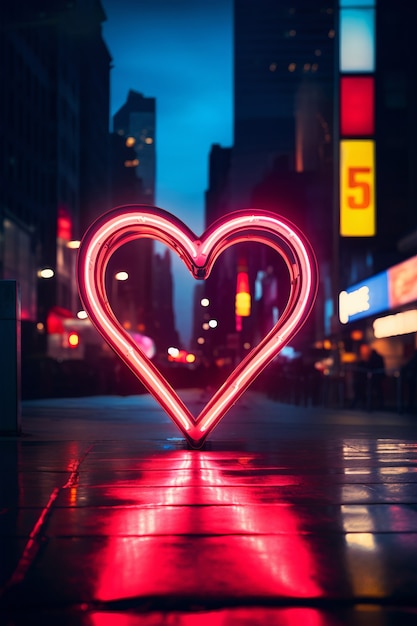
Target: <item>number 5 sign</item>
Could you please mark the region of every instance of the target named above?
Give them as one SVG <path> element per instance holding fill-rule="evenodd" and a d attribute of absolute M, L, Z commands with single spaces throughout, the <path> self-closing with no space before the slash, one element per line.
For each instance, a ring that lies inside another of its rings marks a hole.
<path fill-rule="evenodd" d="M 340 236 L 374 236 L 376 231 L 375 224 L 375 142 L 371 140 L 341 140 L 340 145 Z"/>

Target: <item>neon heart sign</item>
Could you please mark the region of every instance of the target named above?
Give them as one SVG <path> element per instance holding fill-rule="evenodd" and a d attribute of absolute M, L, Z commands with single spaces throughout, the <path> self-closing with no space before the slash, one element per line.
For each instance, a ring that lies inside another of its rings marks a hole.
<path fill-rule="evenodd" d="M 308 240 L 291 222 L 275 214 L 258 210 L 236 211 L 217 221 L 199 238 L 176 217 L 161 209 L 145 205 L 127 205 L 112 209 L 96 220 L 85 233 L 78 252 L 77 274 L 80 298 L 91 321 L 106 341 L 145 386 L 187 439 L 192 447 L 200 448 L 209 434 L 259 374 L 295 335 L 305 322 L 314 304 L 318 285 L 318 275 L 316 259 Z M 230 246 L 248 240 L 262 243 L 276 250 L 284 259 L 290 275 L 290 292 L 286 307 L 278 321 L 254 349 L 247 355 L 215 393 L 198 416 L 194 417 L 154 364 L 137 345 L 115 317 L 108 300 L 105 284 L 106 269 L 110 258 L 117 249 L 128 242 L 140 238 L 150 238 L 161 242 L 181 257 L 194 279 L 206 279 L 219 255 Z"/>

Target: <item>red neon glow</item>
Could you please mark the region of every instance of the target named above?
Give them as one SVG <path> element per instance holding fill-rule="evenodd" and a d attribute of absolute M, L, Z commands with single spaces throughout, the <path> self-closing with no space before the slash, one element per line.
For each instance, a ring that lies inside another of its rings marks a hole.
<path fill-rule="evenodd" d="M 194 448 L 201 447 L 208 435 L 266 366 L 294 336 L 306 321 L 315 301 L 318 283 L 317 263 L 311 246 L 300 230 L 287 220 L 274 214 L 256 210 L 238 211 L 218 220 L 199 238 L 176 217 L 161 209 L 144 205 L 128 205 L 113 209 L 96 220 L 85 233 L 78 252 L 77 274 L 80 297 L 89 318 L 103 337 L 154 397 Z M 162 242 L 179 255 L 195 279 L 206 279 L 219 255 L 231 246 L 248 239 L 268 245 L 283 257 L 291 277 L 291 289 L 286 308 L 278 321 L 260 342 L 241 362 L 209 401 L 198 416 L 194 417 L 160 372 L 133 340 L 114 315 L 109 303 L 105 286 L 106 267 L 112 254 L 126 242 L 139 238 L 151 238 Z"/>
<path fill-rule="evenodd" d="M 345 76 L 340 78 L 340 134 L 344 137 L 357 137 L 370 136 L 374 135 L 375 130 L 374 111 L 374 77 L 359 77 Z"/>
<path fill-rule="evenodd" d="M 73 315 L 71 311 L 61 307 L 54 307 L 50 309 L 47 315 L 46 326 L 48 334 L 54 334 L 58 333 L 61 334 L 65 332 L 64 324 L 64 320 L 73 319 Z"/>
<path fill-rule="evenodd" d="M 122 598 L 147 597 L 159 588 L 172 595 L 180 593 L 191 596 L 197 591 L 211 597 L 218 597 L 220 585 L 233 597 L 246 591 L 253 596 L 306 598 L 323 597 L 317 563 L 311 541 L 302 530 L 302 520 L 298 518 L 297 509 L 282 497 L 274 496 L 274 507 L 264 506 L 257 490 L 248 488 L 242 496 L 242 472 L 229 470 L 231 458 L 234 468 L 242 467 L 240 460 L 245 464 L 244 474 L 250 474 L 252 465 L 261 459 L 256 455 L 250 454 L 241 459 L 227 453 L 227 468 L 222 453 L 214 457 L 204 451 L 196 455 L 189 451 L 164 452 L 164 457 L 138 462 L 136 475 L 127 486 L 125 480 L 115 481 L 104 488 L 105 497 L 123 506 L 115 506 L 105 515 L 99 515 L 96 526 L 100 535 L 108 537 L 97 559 L 91 563 L 94 583 L 94 596 L 100 603 Z M 163 506 L 142 506 L 149 482 L 144 478 L 152 472 L 153 497 L 156 492 Z M 199 555 L 199 567 L 193 569 L 193 576 L 178 576 L 195 555 Z M 273 477 L 275 485 L 279 479 L 283 488 L 295 485 L 296 477 L 287 474 Z M 318 626 L 320 621 L 287 621 L 282 624 Z M 191 553 L 181 549 L 187 535 Z M 224 571 L 211 565 L 218 561 L 224 563 Z M 225 534 L 229 535 L 229 541 L 216 541 Z M 165 535 L 165 541 L 153 541 L 158 536 Z M 199 546 L 192 542 L 195 536 L 199 536 Z M 103 620 L 92 624 L 111 624 Z M 201 548 L 201 536 L 207 545 Z M 127 496 L 131 506 L 125 507 Z M 159 463 L 155 472 L 155 459 Z"/>
<path fill-rule="evenodd" d="M 72 219 L 70 214 L 68 210 L 63 207 L 58 208 L 57 229 L 57 237 L 66 241 L 70 241 L 72 238 Z"/>

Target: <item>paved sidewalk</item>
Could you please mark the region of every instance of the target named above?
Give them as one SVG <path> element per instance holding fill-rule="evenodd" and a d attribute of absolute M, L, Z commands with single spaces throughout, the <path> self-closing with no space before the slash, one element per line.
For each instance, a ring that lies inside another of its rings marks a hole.
<path fill-rule="evenodd" d="M 268 626 L 405 625 L 417 624 L 417 418 L 393 414 L 301 408 L 275 403 L 249 391 L 212 434 L 203 450 L 189 450 L 178 431 L 150 396 L 55 399 L 23 402 L 23 436 L 0 439 L 0 625 L 150 626 L 248 626 L 256 623 Z M 189 390 L 180 394 L 196 414 L 203 406 L 199 391 Z"/>

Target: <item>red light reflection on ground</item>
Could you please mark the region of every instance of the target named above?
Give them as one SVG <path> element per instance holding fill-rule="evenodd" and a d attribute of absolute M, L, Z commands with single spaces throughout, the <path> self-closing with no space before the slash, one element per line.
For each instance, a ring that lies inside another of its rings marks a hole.
<path fill-rule="evenodd" d="M 262 624 L 269 626 L 325 626 L 329 624 L 328 617 L 316 609 L 304 608 L 241 608 L 206 612 L 201 611 L 193 613 L 179 613 L 181 612 L 143 614 L 139 615 L 114 612 L 92 613 L 89 617 L 91 626 L 139 626 L 162 626 L 213 626 L 244 626 Z"/>
<path fill-rule="evenodd" d="M 226 471 L 220 460 L 209 453 L 184 451 L 173 453 L 172 470 L 163 471 L 159 479 L 151 460 L 140 465 L 140 469 L 154 475 L 152 485 L 155 491 L 155 504 L 143 504 L 142 490 L 151 486 L 139 477 L 136 488 L 132 483 L 109 487 L 105 495 L 113 502 L 119 500 L 122 505 L 109 507 L 103 530 L 107 537 L 106 547 L 96 556 L 98 576 L 95 597 L 102 602 L 120 598 L 162 595 L 213 598 L 244 596 L 287 597 L 316 597 L 322 595 L 308 538 L 299 527 L 296 508 L 282 501 L 271 516 L 271 507 L 264 507 L 258 493 L 262 486 L 260 477 L 256 491 L 249 487 L 245 488 L 245 504 L 240 503 L 242 484 L 239 471 L 234 472 Z M 131 502 L 133 493 L 138 497 L 137 505 Z"/>

